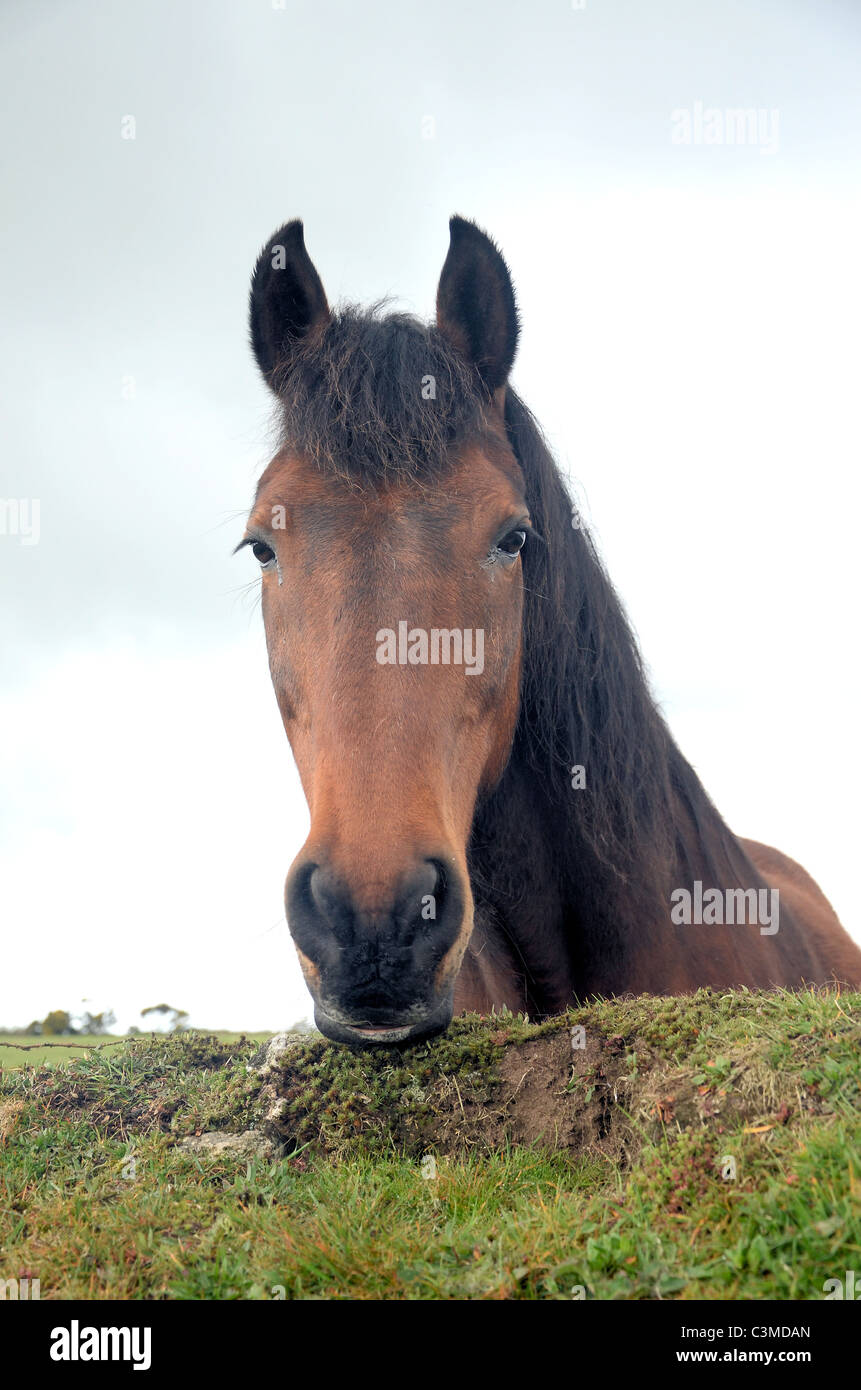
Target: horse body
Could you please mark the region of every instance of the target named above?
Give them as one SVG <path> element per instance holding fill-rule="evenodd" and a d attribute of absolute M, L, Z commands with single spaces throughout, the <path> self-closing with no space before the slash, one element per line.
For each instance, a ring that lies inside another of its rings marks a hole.
<path fill-rule="evenodd" d="M 262 565 L 263 612 L 273 683 L 311 812 L 311 831 L 287 878 L 286 911 L 322 1032 L 353 1045 L 404 1042 L 439 1032 L 455 1010 L 509 1007 L 547 1015 L 589 995 L 861 980 L 861 956 L 809 875 L 779 852 L 733 836 L 678 749 L 653 700 L 630 627 L 586 531 L 572 523 L 572 503 L 534 419 L 507 383 L 519 332 L 513 289 L 503 258 L 479 228 L 455 217 L 432 328 L 400 315 L 330 309 L 297 222 L 279 230 L 260 256 L 252 284 L 251 331 L 258 362 L 282 409 L 282 445 L 261 479 L 244 538 Z M 480 634 L 481 660 L 464 661 L 469 638 Z"/>

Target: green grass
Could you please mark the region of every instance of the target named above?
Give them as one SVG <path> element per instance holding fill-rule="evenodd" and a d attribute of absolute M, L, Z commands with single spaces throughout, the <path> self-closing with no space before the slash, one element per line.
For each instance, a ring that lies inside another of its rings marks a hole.
<path fill-rule="evenodd" d="M 537 1028 L 511 1016 L 459 1020 L 444 1038 L 404 1051 L 355 1054 L 315 1038 L 299 1040 L 273 1081 L 273 1094 L 261 1094 L 260 1077 L 246 1070 L 252 1043 L 201 1037 L 141 1038 L 58 1064 L 2 1071 L 0 1082 L 0 1278 L 40 1278 L 42 1298 L 564 1299 L 699 1298 L 821 1299 L 823 1281 L 861 1267 L 861 994 L 702 992 L 690 999 L 601 1001 Z M 288 1144 L 280 1160 L 199 1157 L 180 1148 L 183 1136 L 215 1129 L 238 1132 L 264 1125 Z M 583 1024 L 590 1045 L 564 1066 L 560 1085 L 530 1087 L 527 1069 L 534 1058 L 567 1057 L 568 1028 Z M 549 1112 L 566 1118 L 537 1142 L 520 1142 L 545 1091 Z M 735 1158 L 736 1179 L 721 1177 L 721 1159 Z"/>
<path fill-rule="evenodd" d="M 26 1066 L 40 1065 L 57 1065 L 85 1056 L 94 1049 L 103 1049 L 106 1045 L 111 1047 L 123 1040 L 122 1035 L 78 1035 L 42 1039 L 25 1034 L 0 1034 L 0 1071 Z M 261 1041 L 272 1035 L 266 1032 L 245 1034 L 225 1032 L 219 1032 L 216 1036 L 223 1041 L 238 1041 L 243 1035 L 253 1040 Z"/>

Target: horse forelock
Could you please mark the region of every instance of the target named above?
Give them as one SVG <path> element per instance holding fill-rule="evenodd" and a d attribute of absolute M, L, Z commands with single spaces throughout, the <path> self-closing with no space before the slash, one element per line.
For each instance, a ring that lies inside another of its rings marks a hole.
<path fill-rule="evenodd" d="M 281 446 L 296 451 L 324 472 L 345 479 L 376 484 L 433 479 L 444 472 L 458 447 L 481 438 L 488 432 L 490 399 L 475 368 L 436 329 L 405 313 L 383 313 L 384 301 L 368 308 L 346 305 L 334 312 L 321 335 L 311 338 L 285 359 L 274 381 L 280 401 Z"/>

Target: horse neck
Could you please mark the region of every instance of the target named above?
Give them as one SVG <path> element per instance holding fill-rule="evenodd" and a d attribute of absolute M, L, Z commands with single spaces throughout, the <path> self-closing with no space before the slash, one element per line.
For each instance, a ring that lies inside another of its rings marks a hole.
<path fill-rule="evenodd" d="M 617 829 L 637 850 L 622 871 L 599 852 L 582 818 L 584 790 L 561 801 L 548 791 L 552 779 L 540 777 L 516 741 L 501 787 L 478 809 L 470 846 L 470 867 L 481 946 L 506 961 L 522 1006 L 540 1014 L 556 1012 L 576 997 L 629 992 L 679 993 L 706 983 L 770 982 L 797 931 L 789 913 L 781 906 L 781 936 L 764 938 L 753 928 L 675 927 L 671 921 L 671 896 L 676 887 L 691 890 L 697 881 L 707 888 L 768 888 L 738 840 L 717 811 L 694 772 L 667 734 L 669 797 L 666 807 L 629 805 L 629 823 Z"/>

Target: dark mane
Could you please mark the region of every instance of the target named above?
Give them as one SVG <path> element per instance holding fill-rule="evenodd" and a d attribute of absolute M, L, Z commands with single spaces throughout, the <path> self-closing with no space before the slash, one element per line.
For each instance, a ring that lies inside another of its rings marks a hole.
<path fill-rule="evenodd" d="M 404 313 L 381 315 L 382 303 L 366 309 L 348 305 L 335 312 L 318 340 L 310 340 L 288 358 L 273 381 L 282 402 L 282 442 L 298 449 L 319 467 L 332 474 L 377 483 L 402 479 L 420 480 L 438 475 L 445 467 L 451 448 L 484 433 L 488 396 L 475 369 L 435 329 Z"/>
<path fill-rule="evenodd" d="M 533 522 L 545 542 L 524 553 L 525 613 L 521 714 L 516 746 L 531 768 L 547 779 L 550 799 L 577 811 L 578 836 L 597 861 L 629 891 L 643 875 L 646 845 L 649 862 L 666 861 L 673 848 L 670 737 L 649 690 L 638 647 L 623 609 L 586 529 L 577 524 L 571 498 L 534 418 L 515 393 L 508 391 L 506 421 L 512 446 L 527 480 L 527 497 Z M 590 792 L 577 797 L 571 787 L 571 769 L 576 763 L 585 766 Z"/>
<path fill-rule="evenodd" d="M 523 901 L 523 881 L 506 883 L 506 864 L 543 861 L 540 843 L 513 853 L 524 820 L 512 808 L 527 802 L 556 852 L 552 863 L 544 861 L 541 872 L 558 880 L 560 899 L 577 906 L 576 929 L 570 941 L 573 974 L 587 988 L 591 974 L 611 974 L 630 952 L 632 937 L 644 944 L 648 923 L 665 920 L 671 887 L 699 877 L 707 882 L 751 885 L 763 882 L 674 741 L 651 693 L 634 634 L 587 530 L 571 524 L 575 514 L 571 498 L 534 417 L 510 388 L 506 396 L 506 423 L 511 444 L 525 477 L 530 515 L 544 542 L 524 551 L 524 659 L 519 720 L 507 771 L 499 788 L 477 812 L 469 861 L 479 894 L 491 885 L 494 902 L 484 902 L 503 930 L 507 902 Z M 588 791 L 571 788 L 572 766 L 584 766 Z"/>

